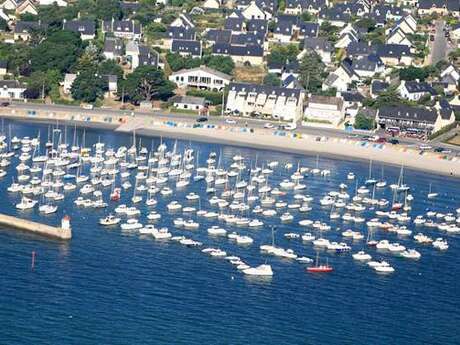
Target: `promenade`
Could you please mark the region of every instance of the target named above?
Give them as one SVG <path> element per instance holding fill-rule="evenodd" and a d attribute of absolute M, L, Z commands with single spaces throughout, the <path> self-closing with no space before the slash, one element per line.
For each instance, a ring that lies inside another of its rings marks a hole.
<path fill-rule="evenodd" d="M 410 168 L 451 176 L 460 177 L 460 159 L 454 155 L 449 155 L 432 152 L 422 152 L 416 147 L 409 145 L 396 145 L 376 143 L 350 138 L 343 132 L 339 135 L 325 135 L 323 131 L 316 129 L 311 134 L 300 131 L 290 132 L 264 128 L 260 124 L 256 126 L 253 121 L 244 126 L 228 124 L 223 122 L 216 124 L 211 121 L 199 124 L 195 122 L 195 118 L 186 115 L 172 120 L 164 116 L 138 113 L 134 114 L 121 111 L 104 111 L 104 109 L 70 111 L 66 108 L 57 106 L 53 111 L 38 107 L 36 111 L 29 108 L 4 107 L 0 109 L 0 116 L 27 121 L 43 121 L 61 124 L 65 122 L 84 126 L 118 130 L 128 132 L 135 129 L 137 133 L 152 136 L 160 136 L 183 139 L 226 144 L 256 148 L 313 155 L 321 155 L 335 157 L 346 157 L 350 159 L 379 161 L 389 164 L 399 166 L 403 165 Z"/>

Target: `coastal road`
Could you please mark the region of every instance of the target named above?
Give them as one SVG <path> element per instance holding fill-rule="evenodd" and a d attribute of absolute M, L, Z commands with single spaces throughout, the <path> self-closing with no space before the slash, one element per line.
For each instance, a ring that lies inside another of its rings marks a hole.
<path fill-rule="evenodd" d="M 446 58 L 447 54 L 448 45 L 446 37 L 444 32 L 445 24 L 444 20 L 437 20 L 435 23 L 435 29 L 434 40 L 431 45 L 430 60 L 429 58 L 430 64 L 435 64 L 440 61 Z"/>
<path fill-rule="evenodd" d="M 176 121 L 192 123 L 196 123 L 197 115 L 185 114 L 157 111 L 140 111 L 120 110 L 108 108 L 103 108 L 85 109 L 78 106 L 74 106 L 47 104 L 42 104 L 19 102 L 13 102 L 8 108 L 19 109 L 25 111 L 38 111 L 52 113 L 57 111 L 72 114 L 83 114 L 88 116 L 92 114 L 120 116 L 134 116 L 138 118 L 145 116 L 151 118 L 152 116 L 161 121 Z M 208 118 L 208 124 L 242 127 L 246 125 L 251 128 L 258 129 L 262 129 L 267 122 L 271 122 L 276 127 L 279 122 L 247 118 L 232 118 L 237 122 L 234 124 L 228 124 L 225 117 L 213 116 Z M 356 132 L 351 133 L 344 130 L 329 128 L 323 128 L 298 126 L 296 130 L 297 133 L 320 137 L 348 138 L 351 134 L 356 135 Z M 404 145 L 411 146 L 417 146 L 427 143 L 411 138 L 398 138 L 399 142 Z M 448 145 L 441 143 L 436 143 L 436 147 L 441 147 L 452 150 L 454 154 L 460 154 L 460 149 L 453 148 L 452 145 Z M 362 136 L 364 134 L 357 134 Z"/>
<path fill-rule="evenodd" d="M 160 120 L 169 120 L 195 123 L 197 116 L 196 115 L 157 111 L 140 111 L 120 110 L 109 108 L 103 108 L 85 109 L 78 106 L 56 105 L 18 102 L 14 102 L 8 107 L 28 111 L 42 111 L 51 113 L 54 112 L 66 112 L 72 114 L 94 114 L 120 116 L 132 116 L 139 117 L 143 116 L 154 117 Z M 297 132 L 319 136 L 346 137 L 351 134 L 343 130 L 328 128 L 298 127 Z M 276 127 L 279 122 L 265 120 L 246 118 L 233 118 L 237 123 L 234 125 L 239 127 L 247 125 L 252 128 L 263 128 L 266 123 L 270 122 Z M 225 122 L 227 118 L 218 116 L 209 116 L 207 123 L 211 124 L 220 125 L 226 124 L 228 127 L 229 125 Z"/>

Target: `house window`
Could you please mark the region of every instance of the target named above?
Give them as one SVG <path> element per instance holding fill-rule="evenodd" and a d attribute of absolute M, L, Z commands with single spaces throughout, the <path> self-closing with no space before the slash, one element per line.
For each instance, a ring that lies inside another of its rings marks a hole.
<path fill-rule="evenodd" d="M 186 109 L 188 108 L 188 105 L 186 104 L 184 104 L 183 108 Z"/>

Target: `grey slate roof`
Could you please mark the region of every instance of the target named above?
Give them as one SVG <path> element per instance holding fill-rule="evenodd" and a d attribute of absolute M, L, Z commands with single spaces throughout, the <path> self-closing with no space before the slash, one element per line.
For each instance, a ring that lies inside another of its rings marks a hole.
<path fill-rule="evenodd" d="M 296 8 L 300 6 L 302 10 L 302 12 L 309 10 L 309 9 L 318 11 L 322 8 L 327 6 L 325 0 L 286 0 L 286 8 L 288 9 L 292 9 Z"/>
<path fill-rule="evenodd" d="M 350 43 L 346 49 L 347 52 L 349 56 L 367 55 L 376 53 L 377 48 L 375 45 L 371 45 L 366 42 L 360 41 L 354 41 Z"/>
<path fill-rule="evenodd" d="M 26 88 L 17 80 L 0 80 L 0 88 Z"/>
<path fill-rule="evenodd" d="M 66 30 L 86 35 L 95 35 L 96 29 L 95 22 L 91 20 L 74 20 L 70 21 L 64 21 L 63 24 L 63 29 Z"/>
<path fill-rule="evenodd" d="M 183 40 L 173 40 L 172 43 L 171 51 L 177 53 L 185 53 L 189 54 L 193 56 L 201 56 L 202 49 L 201 45 L 201 41 Z"/>
<path fill-rule="evenodd" d="M 400 58 L 404 56 L 412 56 L 411 52 L 409 47 L 404 45 L 390 44 L 382 44 L 377 47 L 376 54 L 381 57 L 389 57 Z"/>
<path fill-rule="evenodd" d="M 212 50 L 213 54 L 218 54 L 238 56 L 251 56 L 258 57 L 256 56 L 262 57 L 264 53 L 262 46 L 255 45 L 239 46 L 227 44 L 220 43 L 216 43 Z"/>
<path fill-rule="evenodd" d="M 139 45 L 139 66 L 153 66 L 158 67 L 159 59 L 159 53 L 156 51 L 145 45 Z"/>
<path fill-rule="evenodd" d="M 418 8 L 427 10 L 433 7 L 438 9 L 441 8 L 445 7 L 446 8 L 450 11 L 455 11 L 459 12 L 460 10 L 460 6 L 458 2 L 458 0 L 419 0 L 418 4 Z"/>
<path fill-rule="evenodd" d="M 225 19 L 224 28 L 224 29 L 228 30 L 237 31 L 241 31 L 243 30 L 244 20 L 243 18 L 236 18 L 230 17 Z"/>
<path fill-rule="evenodd" d="M 437 112 L 434 110 L 430 110 L 426 108 L 414 107 L 402 105 L 400 106 L 384 106 L 380 108 L 378 115 L 380 119 L 390 119 L 407 121 L 424 122 L 431 124 L 434 124 L 437 118 Z"/>
<path fill-rule="evenodd" d="M 341 95 L 345 102 L 352 102 L 361 103 L 365 98 L 361 93 L 357 92 L 342 92 Z"/>
<path fill-rule="evenodd" d="M 315 50 L 313 51 L 321 50 L 327 52 L 332 52 L 334 48 L 333 47 L 331 43 L 325 38 L 321 37 L 309 38 L 311 37 L 306 37 L 304 43 L 304 48 L 306 49 Z"/>
<path fill-rule="evenodd" d="M 14 33 L 28 33 L 32 30 L 46 29 L 47 25 L 43 23 L 41 23 L 37 21 L 17 21 L 14 29 Z"/>
<path fill-rule="evenodd" d="M 369 55 L 367 56 L 360 56 L 352 61 L 352 66 L 353 70 L 358 71 L 368 71 L 370 72 L 375 71 L 379 68 L 384 66 L 383 62 L 381 60 L 378 56 L 374 55 Z"/>
<path fill-rule="evenodd" d="M 170 102 L 184 104 L 189 104 L 205 106 L 206 102 L 205 98 L 204 97 L 184 96 L 177 95 L 172 97 L 168 100 Z"/>
<path fill-rule="evenodd" d="M 140 24 L 137 23 L 132 20 L 106 20 L 102 22 L 103 30 L 106 32 L 119 32 L 136 34 L 137 35 L 141 33 L 141 28 Z"/>
<path fill-rule="evenodd" d="M 204 38 L 208 41 L 218 43 L 230 43 L 231 37 L 232 39 L 232 34 L 231 30 L 230 30 L 211 29 L 205 34 Z"/>
<path fill-rule="evenodd" d="M 240 92 L 261 94 L 281 96 L 292 97 L 296 98 L 299 103 L 302 92 L 303 94 L 303 89 L 277 87 L 266 85 L 253 84 L 241 83 L 229 83 L 229 91 L 234 91 L 238 93 Z"/>
<path fill-rule="evenodd" d="M 104 43 L 104 52 L 111 53 L 116 56 L 119 56 L 123 55 L 123 42 L 121 39 L 113 37 L 106 37 Z"/>
<path fill-rule="evenodd" d="M 264 40 L 264 36 L 260 37 L 254 33 L 247 32 L 249 33 L 233 34 L 231 37 L 230 44 L 233 45 L 255 45 L 260 46 L 263 44 Z"/>
<path fill-rule="evenodd" d="M 389 85 L 390 84 L 380 80 L 372 80 L 371 85 L 371 93 L 375 95 L 377 95 L 381 93 L 386 90 L 389 86 Z"/>
<path fill-rule="evenodd" d="M 346 23 L 351 21 L 351 16 L 347 13 L 346 13 L 339 9 L 333 8 L 324 8 L 326 9 L 322 9 L 319 13 L 319 18 L 324 20 L 333 21 L 337 21 Z"/>
<path fill-rule="evenodd" d="M 195 40 L 196 36 L 196 33 L 194 28 L 186 27 L 182 26 L 176 27 L 178 26 L 169 26 L 166 33 L 167 37 L 171 39 Z"/>
<path fill-rule="evenodd" d="M 301 35 L 307 37 L 317 37 L 318 35 L 319 29 L 319 25 L 318 23 L 310 22 L 305 22 L 301 21 L 299 25 Z"/>
<path fill-rule="evenodd" d="M 252 19 L 247 22 L 246 27 L 247 31 L 261 32 L 262 33 L 265 35 L 267 33 L 268 29 L 268 23 L 266 20 L 260 19 Z"/>
<path fill-rule="evenodd" d="M 405 87 L 409 93 L 429 93 L 432 95 L 436 95 L 437 93 L 433 88 L 432 86 L 425 82 L 410 81 L 406 81 L 405 83 Z"/>

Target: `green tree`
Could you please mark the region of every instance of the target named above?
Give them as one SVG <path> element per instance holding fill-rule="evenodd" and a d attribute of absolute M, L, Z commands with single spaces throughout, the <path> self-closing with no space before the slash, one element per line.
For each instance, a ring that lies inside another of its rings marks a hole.
<path fill-rule="evenodd" d="M 30 63 L 32 48 L 25 43 L 16 43 L 13 45 L 4 43 L 0 43 L 0 59 L 8 61 L 8 70 L 16 75 L 23 75 L 27 76 L 30 75 Z"/>
<path fill-rule="evenodd" d="M 115 75 L 117 76 L 118 80 L 121 80 L 123 76 L 123 70 L 115 61 L 111 60 L 105 60 L 98 65 L 97 69 L 99 74 L 104 76 L 105 75 Z"/>
<path fill-rule="evenodd" d="M 264 78 L 263 83 L 264 85 L 275 86 L 279 86 L 281 85 L 281 81 L 279 77 L 276 74 L 272 73 L 268 73 Z"/>
<path fill-rule="evenodd" d="M 355 24 L 357 27 L 366 29 L 368 33 L 369 32 L 374 31 L 376 27 L 376 23 L 374 19 L 370 18 L 364 18 L 357 20 Z"/>
<path fill-rule="evenodd" d="M 8 25 L 7 23 L 4 19 L 0 18 L 0 31 L 2 31 L 3 32 L 8 30 Z"/>
<path fill-rule="evenodd" d="M 339 29 L 328 21 L 324 21 L 320 26 L 319 35 L 321 37 L 326 37 L 329 41 L 334 42 L 338 39 L 338 33 Z"/>
<path fill-rule="evenodd" d="M 448 56 L 450 61 L 455 62 L 455 61 L 460 59 L 460 48 L 458 48 L 453 50 L 449 53 L 449 55 Z"/>
<path fill-rule="evenodd" d="M 92 11 L 94 15 L 95 15 L 97 19 L 109 20 L 113 18 L 116 19 L 120 19 L 122 15 L 121 7 L 120 5 L 120 1 L 116 0 L 97 0 L 93 2 L 93 7 Z"/>
<path fill-rule="evenodd" d="M 175 84 L 166 79 L 162 70 L 160 70 L 152 66 L 140 66 L 132 73 L 128 75 L 126 79 L 122 83 L 122 87 L 124 90 L 124 94 L 125 98 L 134 104 L 139 104 L 140 102 L 145 100 L 150 101 L 154 99 L 165 99 L 172 95 L 175 87 Z"/>
<path fill-rule="evenodd" d="M 429 70 L 428 70 L 424 68 L 420 68 L 412 66 L 408 66 L 410 67 L 404 68 L 399 70 L 399 77 L 401 80 L 405 80 L 409 81 L 419 79 L 417 80 L 423 81 L 430 75 Z"/>
<path fill-rule="evenodd" d="M 358 113 L 355 118 L 354 126 L 356 129 L 371 130 L 375 128 L 375 123 L 374 119 L 368 117 L 361 113 Z"/>
<path fill-rule="evenodd" d="M 186 68 L 186 69 L 198 67 L 200 66 L 202 62 L 200 58 L 193 58 L 188 56 L 184 57 L 177 53 L 169 53 L 166 55 L 166 59 L 172 71 L 178 71 L 178 70 Z"/>
<path fill-rule="evenodd" d="M 300 80 L 305 89 L 313 93 L 318 92 L 322 87 L 322 82 L 323 80 L 322 73 L 324 70 L 325 66 L 316 52 L 310 52 L 306 53 L 302 59 L 300 65 L 299 70 L 299 74 Z"/>
<path fill-rule="evenodd" d="M 50 70 L 46 71 L 40 71 L 34 72 L 28 77 L 24 80 L 27 86 L 25 94 L 27 98 L 38 98 L 43 96 L 47 96 L 53 87 L 58 86 L 61 79 L 60 71 L 55 70 Z"/>
<path fill-rule="evenodd" d="M 65 73 L 69 71 L 71 67 L 75 64 L 82 51 L 82 41 L 77 33 L 66 31 L 58 31 L 53 33 L 36 47 L 31 51 L 31 65 L 32 71 L 46 71 L 52 69 L 58 70 L 61 73 Z"/>
<path fill-rule="evenodd" d="M 315 17 L 313 15 L 306 11 L 301 14 L 301 19 L 306 22 L 310 22 L 314 21 Z"/>
<path fill-rule="evenodd" d="M 97 74 L 96 70 L 92 70 L 88 69 L 80 73 L 76 78 L 72 84 L 71 91 L 72 97 L 76 100 L 91 103 L 95 102 L 99 98 L 103 97 L 104 92 L 107 88 L 107 82 L 105 78 L 99 74 Z"/>
<path fill-rule="evenodd" d="M 144 32 L 146 36 L 151 38 L 154 39 L 159 38 L 162 33 L 166 32 L 167 29 L 165 25 L 160 23 L 153 22 L 148 24 L 147 24 L 144 29 Z"/>
<path fill-rule="evenodd" d="M 362 105 L 371 107 L 377 109 L 383 106 L 392 106 L 404 104 L 409 106 L 411 103 L 409 100 L 401 99 L 397 86 L 389 86 L 385 91 L 381 92 L 376 99 L 365 99 Z"/>
<path fill-rule="evenodd" d="M 227 74 L 232 74 L 233 71 L 235 67 L 235 65 L 231 57 L 227 56 L 220 56 L 208 55 L 204 57 L 203 58 L 203 63 L 208 67 Z"/>
<path fill-rule="evenodd" d="M 287 45 L 275 45 L 270 49 L 270 53 L 267 58 L 268 63 L 286 63 L 286 61 L 294 61 L 299 53 L 299 49 L 297 45 L 293 44 L 289 44 Z"/>
<path fill-rule="evenodd" d="M 61 7 L 54 3 L 54 4 L 47 6 L 38 6 L 38 14 L 35 20 L 39 20 L 43 23 L 47 24 L 50 29 L 61 30 L 64 19 L 67 20 L 71 20 L 77 17 L 79 11 L 76 6 L 70 5 L 65 7 Z"/>

